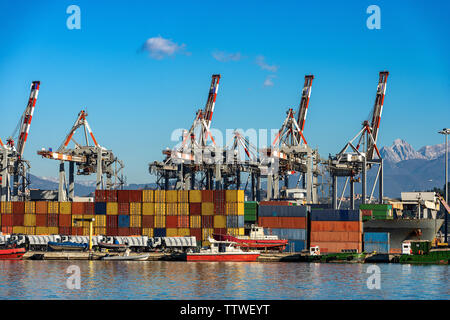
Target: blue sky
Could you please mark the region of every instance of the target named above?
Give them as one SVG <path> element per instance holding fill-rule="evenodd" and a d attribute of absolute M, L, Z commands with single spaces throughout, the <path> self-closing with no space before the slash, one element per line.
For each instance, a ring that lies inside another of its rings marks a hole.
<path fill-rule="evenodd" d="M 125 162 L 128 182 L 144 183 L 153 180 L 148 171 L 148 162 L 162 159 L 161 149 L 174 146 L 169 137 L 174 129 L 190 127 L 196 109 L 204 107 L 212 73 L 222 74 L 212 126 L 221 130 L 237 128 L 274 129 L 280 126 L 288 107 L 297 108 L 305 74 L 315 74 L 307 119 L 304 132 L 309 144 L 318 148 L 323 156 L 340 151 L 346 142 L 356 134 L 373 105 L 379 71 L 390 71 L 379 137 L 379 146 L 390 145 L 395 138 L 407 140 L 415 149 L 444 141 L 436 130 L 450 126 L 450 23 L 447 17 L 450 7 L 447 1 L 233 1 L 220 2 L 204 1 L 54 1 L 1 1 L 0 6 L 0 106 L 2 121 L 0 136 L 3 140 L 12 133 L 25 106 L 31 81 L 40 79 L 41 87 L 24 157 L 31 161 L 32 173 L 42 176 L 57 176 L 58 162 L 39 158 L 36 153 L 37 149 L 59 146 L 81 109 L 87 109 L 89 122 L 100 144 L 110 149 Z M 170 56 L 157 56 L 141 49 L 148 39 L 159 37 L 169 41 L 174 51 Z M 73 3 L 81 8 L 81 30 L 70 30 L 66 27 L 67 7 Z M 369 30 L 366 25 L 368 5 L 377 4 L 381 10 L 381 30 Z M 229 61 L 217 61 L 217 53 L 230 57 Z M 264 57 L 265 68 L 255 60 L 259 56 Z"/>

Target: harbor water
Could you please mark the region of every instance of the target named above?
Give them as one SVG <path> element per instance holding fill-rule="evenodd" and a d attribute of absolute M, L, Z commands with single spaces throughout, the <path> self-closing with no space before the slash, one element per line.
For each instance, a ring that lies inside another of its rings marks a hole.
<path fill-rule="evenodd" d="M 297 263 L 216 263 L 159 262 L 152 261 L 142 262 L 68 261 L 24 261 L 0 261 L 0 299 L 127 299 L 161 299 L 165 300 L 192 299 L 271 299 L 280 300 L 297 299 L 332 300 L 343 299 L 347 300 L 356 299 L 368 300 L 379 299 L 406 299 L 410 300 L 425 299 L 450 299 L 450 267 L 446 265 L 432 265 L 428 266 L 392 264 L 373 264 Z M 70 266 L 80 271 L 80 289 L 74 288 L 70 281 L 77 273 L 67 272 Z M 379 289 L 373 286 L 373 276 L 379 276 Z M 380 268 L 372 270 L 373 266 Z"/>

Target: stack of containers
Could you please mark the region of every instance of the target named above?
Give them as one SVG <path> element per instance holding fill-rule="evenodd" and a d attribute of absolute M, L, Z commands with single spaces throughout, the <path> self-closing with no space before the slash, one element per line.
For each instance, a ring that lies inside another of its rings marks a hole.
<path fill-rule="evenodd" d="M 288 244 L 286 247 L 285 251 L 292 252 L 298 252 L 307 249 L 307 206 L 294 206 L 283 202 L 283 205 L 273 205 L 272 202 L 267 205 L 264 201 L 259 207 L 259 212 L 258 225 L 264 227 L 267 234 L 277 235 L 280 239 L 284 239 L 288 240 Z"/>
<path fill-rule="evenodd" d="M 190 228 L 189 205 L 189 191 L 185 190 L 178 190 L 177 193 L 177 235 L 182 237 L 186 236 L 190 236 Z"/>
<path fill-rule="evenodd" d="M 375 252 L 378 253 L 386 254 L 390 253 L 390 233 L 388 232 L 368 232 L 364 233 L 364 252 L 369 253 Z"/>
<path fill-rule="evenodd" d="M 339 253 L 344 251 L 342 250 L 355 250 L 360 253 L 362 250 L 362 225 L 361 216 L 359 210 L 342 210 L 325 209 L 321 210 L 311 210 L 310 221 L 311 226 L 310 239 L 310 246 L 319 246 L 321 253 Z"/>
<path fill-rule="evenodd" d="M 117 190 L 118 209 L 117 224 L 118 226 L 116 235 L 121 236 L 128 236 L 130 232 L 130 190 Z"/>
<path fill-rule="evenodd" d="M 244 190 L 226 190 L 226 214 L 227 218 L 226 223 L 227 233 L 234 236 L 243 236 L 245 232 L 244 231 Z"/>
<path fill-rule="evenodd" d="M 165 237 L 166 235 L 166 191 L 164 190 L 155 190 L 154 192 L 155 210 L 154 223 L 154 227 L 153 234 L 154 232 L 154 237 Z"/>
<path fill-rule="evenodd" d="M 1 213 L 1 217 L 2 229 L 1 228 L 2 233 L 7 233 L 9 234 L 13 232 L 13 228 L 12 209 L 12 203 L 10 202 L 2 202 L 0 206 Z"/>
<path fill-rule="evenodd" d="M 214 191 L 210 190 L 201 190 L 201 211 L 202 219 L 201 217 L 202 225 L 202 246 L 206 246 L 210 244 L 208 240 L 214 232 Z"/>
<path fill-rule="evenodd" d="M 35 202 L 25 202 L 24 213 L 24 233 L 28 235 L 32 235 L 35 234 L 36 223 L 36 219 Z M 57 220 L 57 215 L 56 218 Z"/>
<path fill-rule="evenodd" d="M 106 230 L 105 235 L 110 236 L 118 235 L 118 225 L 119 203 L 117 202 L 108 202 L 106 204 Z M 117 197 L 116 196 L 116 201 L 117 201 Z"/>
<path fill-rule="evenodd" d="M 155 220 L 155 205 L 154 200 L 155 202 L 154 193 L 156 193 L 152 190 L 142 190 L 142 219 L 141 223 L 142 227 L 142 235 L 144 236 L 153 237 L 153 231 Z"/>
<path fill-rule="evenodd" d="M 359 207 L 362 218 L 362 221 L 366 221 L 374 219 L 377 220 L 388 220 L 386 219 L 392 220 L 393 218 L 393 212 L 392 205 L 388 204 L 360 204 L 360 207 Z"/>
<path fill-rule="evenodd" d="M 256 223 L 257 219 L 258 202 L 254 201 L 248 201 L 244 203 L 244 222 L 246 226 L 251 227 L 251 225 Z"/>
<path fill-rule="evenodd" d="M 177 225 L 178 219 L 177 212 L 178 214 L 177 194 L 177 190 L 167 190 L 166 193 L 166 236 L 171 237 L 177 236 Z"/>
<path fill-rule="evenodd" d="M 202 197 L 201 199 L 202 193 L 200 190 L 189 190 L 189 201 L 190 231 L 190 235 L 196 237 L 197 243 L 199 245 L 201 245 L 202 239 Z"/>
<path fill-rule="evenodd" d="M 108 198 L 112 198 L 114 197 L 109 197 L 107 196 L 111 194 L 111 192 L 117 193 L 116 192 L 115 190 L 102 190 L 105 191 L 105 193 L 104 202 L 95 202 L 94 209 L 95 213 L 94 218 L 95 218 L 94 225 L 94 229 L 93 231 L 94 235 L 106 235 L 107 220 L 108 202 L 107 203 Z M 106 191 L 108 192 L 107 194 Z M 110 202 L 113 203 L 115 202 Z"/>
<path fill-rule="evenodd" d="M 37 232 L 42 233 L 48 226 L 48 208 L 49 206 L 47 202 L 43 201 L 39 201 L 35 203 L 35 215 L 36 213 L 35 222 L 35 233 L 33 234 L 37 234 Z M 59 214 L 52 213 L 52 215 L 57 215 L 59 218 Z M 58 232 L 59 234 L 59 229 Z"/>
<path fill-rule="evenodd" d="M 13 233 L 22 233 L 22 235 L 25 231 L 24 224 L 24 219 L 25 203 L 23 202 L 12 202 L 12 208 L 13 228 Z"/>
<path fill-rule="evenodd" d="M 142 217 L 142 190 L 129 190 L 130 204 L 130 226 L 129 235 L 142 235 L 142 223 L 141 225 Z"/>

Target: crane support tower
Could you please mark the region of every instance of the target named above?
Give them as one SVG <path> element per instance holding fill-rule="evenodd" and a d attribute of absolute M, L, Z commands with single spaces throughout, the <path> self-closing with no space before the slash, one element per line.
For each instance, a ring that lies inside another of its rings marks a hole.
<path fill-rule="evenodd" d="M 383 160 L 377 147 L 377 143 L 384 100 L 386 89 L 387 78 L 389 74 L 388 70 L 379 73 L 379 78 L 374 106 L 371 112 L 371 116 L 362 123 L 362 128 L 354 138 L 350 140 L 340 152 L 333 157 L 331 155 L 327 163 L 332 180 L 332 204 L 334 209 L 339 209 L 348 183 L 350 183 L 350 208 L 355 209 L 355 202 L 354 183 L 361 181 L 362 185 L 362 191 L 361 200 L 363 204 L 371 200 L 378 181 L 379 193 L 378 201 L 382 204 L 383 198 Z M 377 174 L 373 184 L 369 199 L 367 199 L 367 171 L 371 169 L 374 165 L 378 166 Z M 339 203 L 337 193 L 338 177 L 346 177 L 346 180 Z"/>
<path fill-rule="evenodd" d="M 96 174 L 96 189 L 114 189 L 121 188 L 124 183 L 123 175 L 121 175 L 124 166 L 123 162 L 114 156 L 113 152 L 99 145 L 86 119 L 88 115 L 83 109 L 78 115 L 74 124 L 57 151 L 48 150 L 42 149 L 36 153 L 45 158 L 60 161 L 59 172 L 59 180 L 58 201 L 73 201 L 74 197 L 74 178 L 75 164 L 77 167 L 77 175 L 87 175 Z M 74 135 L 79 127 L 83 127 L 85 145 L 80 144 L 74 139 Z M 66 183 L 65 162 L 69 162 L 69 185 L 67 189 Z M 72 148 L 67 148 L 71 141 L 76 145 Z M 93 145 L 89 145 L 89 140 L 92 140 Z"/>
<path fill-rule="evenodd" d="M 27 105 L 15 130 L 11 136 L 7 140 L 6 146 L 0 139 L 0 178 L 1 182 L 0 197 L 0 201 L 25 201 L 29 196 L 29 192 L 28 188 L 29 184 L 28 173 L 30 166 L 29 162 L 23 158 L 25 147 L 29 134 L 40 85 L 40 81 L 33 81 L 31 85 L 30 93 Z M 15 137 L 17 132 L 19 136 Z M 11 174 L 13 178 L 11 182 Z"/>

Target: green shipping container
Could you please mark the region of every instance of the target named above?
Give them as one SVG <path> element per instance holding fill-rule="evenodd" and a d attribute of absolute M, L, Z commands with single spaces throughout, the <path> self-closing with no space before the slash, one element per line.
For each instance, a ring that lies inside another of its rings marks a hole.
<path fill-rule="evenodd" d="M 411 243 L 411 249 L 413 254 L 419 254 L 419 252 L 420 250 L 422 254 L 427 254 L 430 252 L 431 246 L 431 242 L 429 241 L 410 241 Z"/>
<path fill-rule="evenodd" d="M 360 204 L 359 209 L 362 210 L 366 210 L 383 211 L 387 211 L 392 210 L 392 205 L 386 204 Z"/>

